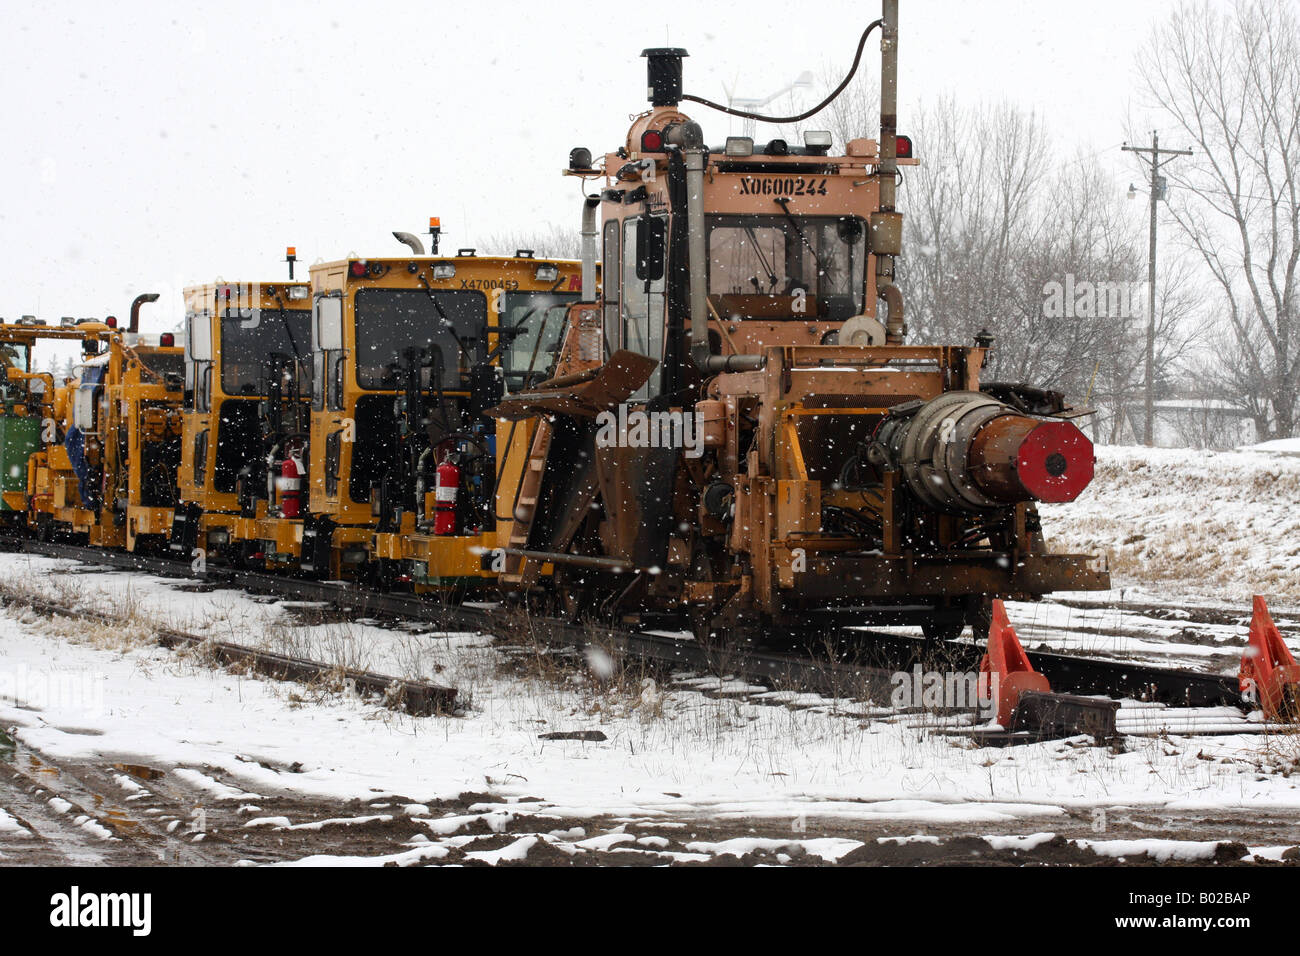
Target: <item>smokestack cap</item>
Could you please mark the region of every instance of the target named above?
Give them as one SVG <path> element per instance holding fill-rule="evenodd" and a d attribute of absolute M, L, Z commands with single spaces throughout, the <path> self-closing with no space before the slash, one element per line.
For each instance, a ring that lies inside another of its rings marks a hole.
<path fill-rule="evenodd" d="M 682 59 L 690 54 L 683 48 L 646 48 L 640 55 L 648 59 L 647 70 L 647 96 L 653 106 L 677 106 L 680 102 L 682 94 Z"/>

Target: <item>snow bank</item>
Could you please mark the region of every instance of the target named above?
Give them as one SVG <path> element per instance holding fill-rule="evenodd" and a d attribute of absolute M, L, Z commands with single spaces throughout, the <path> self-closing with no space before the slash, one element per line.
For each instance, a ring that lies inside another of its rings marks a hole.
<path fill-rule="evenodd" d="M 1222 841 L 1182 841 L 1151 838 L 1147 839 L 1100 841 L 1077 840 L 1076 844 L 1100 855 L 1119 859 L 1145 855 L 1150 859 L 1159 862 L 1188 862 L 1213 859 Z"/>
<path fill-rule="evenodd" d="M 26 828 L 19 824 L 17 820 L 6 812 L 3 808 L 0 808 L 0 834 L 10 837 L 18 836 L 27 837 L 32 835 Z"/>
<path fill-rule="evenodd" d="M 1179 591 L 1246 607 L 1255 592 L 1288 603 L 1300 602 L 1300 458 L 1242 452 L 1205 452 L 1181 449 L 1097 447 L 1096 478 L 1077 502 L 1041 507 L 1050 546 L 1058 550 L 1108 555 L 1116 586 L 1154 586 L 1167 595 Z"/>
<path fill-rule="evenodd" d="M 1239 451 L 1300 456 L 1300 438 L 1292 438 L 1288 439 L 1278 439 L 1240 448 Z"/>

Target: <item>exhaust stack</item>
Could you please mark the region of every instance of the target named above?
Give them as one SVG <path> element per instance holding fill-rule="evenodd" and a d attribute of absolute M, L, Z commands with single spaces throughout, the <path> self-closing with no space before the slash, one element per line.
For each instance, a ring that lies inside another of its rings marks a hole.
<path fill-rule="evenodd" d="M 143 304 L 155 302 L 159 297 L 159 293 L 145 293 L 136 297 L 131 306 L 129 324 L 127 331 L 133 334 L 138 333 L 139 317 L 139 313 Z"/>
<path fill-rule="evenodd" d="M 586 196 L 583 209 L 581 231 L 581 257 L 582 269 L 581 278 L 582 286 L 581 297 L 584 302 L 596 302 L 596 269 L 598 228 L 596 221 L 600 200 L 598 195 Z"/>
<path fill-rule="evenodd" d="M 395 231 L 391 234 L 398 240 L 410 248 L 415 255 L 422 256 L 426 253 L 422 242 L 420 238 L 408 232 L 400 231 Z"/>
<path fill-rule="evenodd" d="M 653 107 L 675 107 L 679 105 L 682 95 L 683 58 L 689 55 L 684 48 L 647 48 L 641 55 L 647 59 L 647 96 Z"/>

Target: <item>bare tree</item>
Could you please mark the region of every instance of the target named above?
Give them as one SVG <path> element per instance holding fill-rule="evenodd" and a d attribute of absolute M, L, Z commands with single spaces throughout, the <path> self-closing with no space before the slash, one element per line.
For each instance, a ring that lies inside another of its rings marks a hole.
<path fill-rule="evenodd" d="M 1029 382 L 1065 391 L 1072 401 L 1094 405 L 1101 411 L 1092 424 L 1094 437 L 1102 441 L 1124 441 L 1140 394 L 1145 320 L 1145 248 L 1141 231 L 1128 213 L 1121 186 L 1091 156 L 1058 158 L 1042 120 L 1007 103 L 970 106 L 950 97 L 922 106 L 913 122 L 921 165 L 906 169 L 901 195 L 908 231 L 900 278 L 909 299 L 908 322 L 914 341 L 968 342 L 983 328 L 998 339 L 985 378 Z M 1157 306 L 1157 382 L 1164 391 L 1171 387 L 1177 362 L 1187 355 L 1197 302 L 1177 269 L 1166 269 Z M 1045 296 L 1055 287 L 1066 308 L 1050 310 Z"/>
<path fill-rule="evenodd" d="M 502 255 L 507 256 L 524 249 L 531 250 L 538 258 L 579 259 L 581 255 L 581 237 L 577 226 L 570 228 L 551 222 L 545 226 L 494 233 L 483 239 L 480 254 Z"/>
<path fill-rule="evenodd" d="M 1203 2 L 1184 5 L 1156 30 L 1140 71 L 1148 95 L 1193 145 L 1195 156 L 1168 167 L 1169 180 L 1181 188 L 1168 207 L 1188 245 L 1197 253 L 1223 294 L 1223 316 L 1232 341 L 1220 379 L 1237 405 L 1256 412 L 1261 438 L 1295 435 L 1300 358 L 1297 354 L 1296 268 L 1300 257 L 1300 33 L 1292 8 L 1280 0 L 1240 0 L 1226 13 Z"/>
<path fill-rule="evenodd" d="M 922 164 L 906 168 L 901 193 L 909 231 L 901 278 L 909 297 L 909 325 L 915 334 L 930 340 L 967 339 L 982 327 L 996 323 L 1007 302 L 1008 253 L 1012 242 L 1031 244 L 1036 224 L 1029 215 L 1047 173 L 1046 136 L 1039 120 L 1008 105 L 969 107 L 950 97 L 919 108 L 912 126 Z"/>

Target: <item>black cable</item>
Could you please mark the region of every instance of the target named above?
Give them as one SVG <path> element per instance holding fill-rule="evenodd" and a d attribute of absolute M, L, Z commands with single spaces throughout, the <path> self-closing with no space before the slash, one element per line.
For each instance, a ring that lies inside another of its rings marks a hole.
<path fill-rule="evenodd" d="M 808 118 L 819 112 L 832 102 L 848 85 L 856 73 L 868 38 L 872 31 L 883 24 L 883 20 L 878 19 L 867 26 L 859 41 L 853 62 L 848 73 L 842 82 L 820 103 L 811 109 L 795 116 L 785 117 L 771 117 L 722 105 L 691 94 L 683 94 L 682 99 L 698 103 L 707 107 L 718 110 L 732 116 L 778 124 L 784 124 L 798 122 Z"/>

